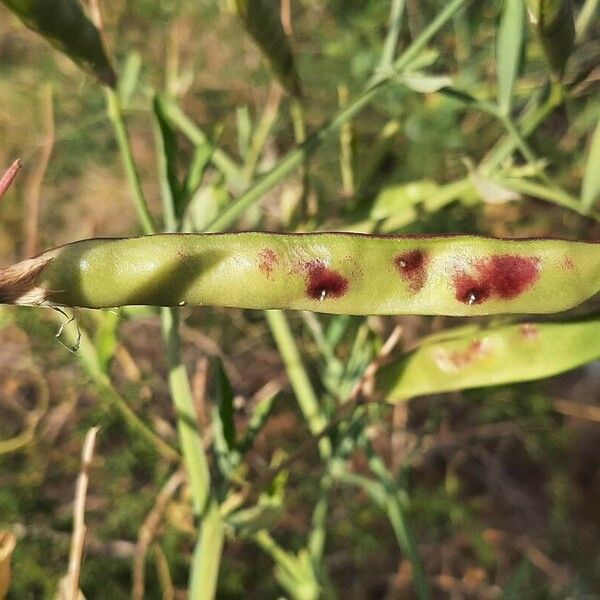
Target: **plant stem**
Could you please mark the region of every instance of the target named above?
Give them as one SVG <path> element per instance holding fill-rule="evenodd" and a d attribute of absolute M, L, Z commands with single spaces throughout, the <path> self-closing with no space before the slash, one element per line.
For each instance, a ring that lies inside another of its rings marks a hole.
<path fill-rule="evenodd" d="M 165 116 L 195 145 L 197 146 L 208 143 L 208 139 L 206 135 L 181 109 L 172 99 L 165 97 L 163 106 L 165 111 Z M 215 148 L 212 159 L 217 168 L 222 172 L 233 187 L 239 188 L 243 187 L 245 181 L 241 170 L 233 160 L 220 148 Z"/>
<path fill-rule="evenodd" d="M 550 92 L 543 103 L 532 107 L 523 114 L 520 119 L 520 129 L 521 135 L 525 138 L 531 134 L 546 118 L 550 113 L 562 103 L 564 95 L 560 84 L 552 84 Z M 485 173 L 491 173 L 497 169 L 502 163 L 514 150 L 516 145 L 514 137 L 507 135 L 494 148 L 489 156 L 482 162 L 481 166 Z"/>
<path fill-rule="evenodd" d="M 253 178 L 259 163 L 260 158 L 269 134 L 277 117 L 282 93 L 279 84 L 273 83 L 268 94 L 266 105 L 253 135 L 248 153 L 242 171 L 242 176 L 245 181 L 251 181 Z"/>
<path fill-rule="evenodd" d="M 321 479 L 319 487 L 319 496 L 312 514 L 312 524 L 307 546 L 315 569 L 319 568 L 323 561 L 323 556 L 325 548 L 326 535 L 327 517 L 329 506 L 329 496 L 332 485 L 332 478 L 327 472 Z"/>
<path fill-rule="evenodd" d="M 339 130 L 342 125 L 353 118 L 367 106 L 385 86 L 389 85 L 393 81 L 391 73 L 366 89 L 337 113 L 330 122 L 324 125 L 303 143 L 292 150 L 284 157 L 267 173 L 227 208 L 207 227 L 206 232 L 217 232 L 226 230 L 234 224 L 238 217 L 301 164 L 305 159 L 335 133 Z M 424 49 L 427 44 L 455 13 L 468 4 L 472 0 L 452 0 L 446 6 L 420 35 L 395 62 L 393 66 L 396 72 L 401 71 Z"/>
<path fill-rule="evenodd" d="M 316 395 L 304 366 L 285 314 L 279 310 L 267 310 L 265 315 L 275 341 L 284 362 L 289 379 L 301 410 L 310 430 L 313 435 L 319 434 L 328 425 L 323 415 Z M 331 445 L 329 439 L 321 438 L 319 442 L 320 453 L 324 459 L 331 455 Z"/>
<path fill-rule="evenodd" d="M 384 69 L 392 65 L 397 46 L 402 23 L 402 19 L 405 8 L 406 0 L 392 0 L 390 9 L 389 22 L 389 28 L 384 43 L 381 57 L 378 69 Z"/>
<path fill-rule="evenodd" d="M 119 99 L 115 91 L 111 88 L 105 87 L 107 103 L 107 112 L 114 128 L 124 168 L 133 193 L 134 204 L 139 221 L 145 234 L 156 233 L 156 226 L 143 192 L 139 175 L 133 154 L 122 112 Z"/>
<path fill-rule="evenodd" d="M 202 521 L 199 537 L 193 555 L 189 586 L 189 600 L 211 600 L 216 597 L 216 593 L 220 564 L 224 541 L 224 524 L 222 520 L 218 504 L 213 500 L 210 504 Z"/>
<path fill-rule="evenodd" d="M 179 315 L 176 308 L 163 308 L 161 312 L 163 332 L 166 344 L 167 358 L 169 366 L 169 386 L 175 407 L 177 412 L 178 428 L 184 460 L 187 468 L 195 514 L 201 514 L 205 511 L 210 491 L 210 477 L 208 463 L 200 435 L 197 426 L 197 419 L 194 411 L 192 393 L 185 367 L 181 360 L 179 331 L 178 333 Z"/>
<path fill-rule="evenodd" d="M 178 462 L 182 459 L 174 449 L 151 430 L 134 412 L 114 388 L 102 367 L 94 345 L 85 331 L 71 327 L 64 326 L 61 335 L 67 346 L 77 347 L 77 356 L 84 370 L 100 391 L 101 397 L 108 406 L 118 412 L 131 432 L 138 435 L 147 441 L 156 451 L 160 456 L 172 462 Z"/>
<path fill-rule="evenodd" d="M 569 209 L 582 216 L 590 217 L 600 222 L 600 216 L 596 213 L 589 213 L 581 204 L 578 199 L 563 191 L 562 189 L 550 188 L 542 184 L 522 178 L 498 178 L 497 183 L 510 189 L 539 198 Z"/>
<path fill-rule="evenodd" d="M 577 43 L 581 42 L 584 38 L 590 25 L 593 21 L 594 15 L 597 15 L 599 0 L 586 0 L 577 18 L 575 26 L 576 32 L 576 41 Z"/>
<path fill-rule="evenodd" d="M 190 598 L 212 599 L 215 595 L 216 585 L 223 542 L 223 535 L 218 508 L 214 501 L 210 501 L 210 474 L 207 459 L 197 425 L 190 383 L 180 354 L 179 317 L 177 309 L 163 308 L 161 312 L 163 335 L 165 340 L 169 373 L 168 377 L 171 396 L 177 413 L 178 431 L 185 465 L 189 479 L 194 511 L 198 516 L 204 514 L 190 572 Z M 123 118 L 118 97 L 113 90 L 107 90 L 108 113 L 115 129 L 123 163 L 133 192 L 136 211 L 144 233 L 151 234 L 156 232 L 156 226 L 145 199 L 130 142 Z M 173 197 L 164 198 L 165 214 L 169 215 L 174 207 L 166 204 L 173 201 Z M 165 176 L 164 167 L 159 174 L 162 180 Z M 174 227 L 173 216 L 167 226 Z"/>
<path fill-rule="evenodd" d="M 429 599 L 429 589 L 423 565 L 416 545 L 406 522 L 404 507 L 398 492 L 397 484 L 380 456 L 376 453 L 369 440 L 365 438 L 366 451 L 370 469 L 379 480 L 386 491 L 385 509 L 398 541 L 398 544 L 411 562 L 413 569 L 413 575 L 416 591 L 421 600 Z"/>

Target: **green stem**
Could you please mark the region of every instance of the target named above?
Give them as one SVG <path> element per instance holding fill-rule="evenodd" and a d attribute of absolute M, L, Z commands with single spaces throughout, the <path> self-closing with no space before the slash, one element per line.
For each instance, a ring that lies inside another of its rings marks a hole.
<path fill-rule="evenodd" d="M 327 522 L 327 518 L 329 507 L 329 496 L 333 482 L 330 474 L 325 474 L 321 479 L 319 489 L 319 496 L 316 504 L 313 510 L 311 530 L 309 535 L 307 547 L 313 563 L 313 567 L 320 571 L 325 548 Z"/>
<path fill-rule="evenodd" d="M 560 189 L 550 188 L 542 184 L 522 178 L 498 178 L 497 180 L 491 179 L 499 184 L 515 191 L 519 192 L 548 201 L 571 210 L 582 216 L 586 216 L 594 219 L 600 222 L 600 215 L 597 213 L 588 213 L 576 198 Z"/>
<path fill-rule="evenodd" d="M 305 142 L 292 150 L 284 157 L 268 172 L 218 216 L 207 228 L 207 232 L 217 232 L 226 230 L 234 224 L 240 215 L 260 199 L 294 170 L 325 141 L 338 131 L 342 125 L 353 118 L 369 105 L 381 90 L 392 82 L 391 74 L 365 90 L 345 107 L 341 109 L 333 119 L 308 138 Z M 452 0 L 437 16 L 421 34 L 394 63 L 395 72 L 402 71 L 425 48 L 428 43 L 455 13 L 472 0 Z"/>
<path fill-rule="evenodd" d="M 279 310 L 265 311 L 265 315 L 275 341 L 284 362 L 291 385 L 305 419 L 312 434 L 316 435 L 325 429 L 327 422 L 321 411 L 318 400 L 306 371 L 285 314 Z M 328 438 L 320 438 L 319 446 L 323 459 L 331 455 L 331 445 Z"/>
<path fill-rule="evenodd" d="M 169 366 L 169 387 L 177 413 L 178 428 L 184 460 L 187 468 L 195 514 L 202 514 L 205 510 L 210 491 L 210 476 L 207 459 L 199 431 L 197 427 L 197 419 L 194 409 L 192 393 L 185 367 L 181 360 L 180 347 L 180 341 L 178 329 L 179 318 L 178 309 L 168 308 L 163 308 L 161 312 L 163 332 L 167 349 L 167 358 Z"/>
<path fill-rule="evenodd" d="M 301 165 L 306 158 L 328 138 L 340 128 L 342 124 L 351 119 L 370 103 L 375 96 L 379 88 L 373 88 L 357 98 L 336 116 L 333 120 L 307 139 L 304 143 L 296 147 L 284 157 L 268 172 L 258 179 L 256 183 L 226 209 L 206 228 L 206 232 L 219 232 L 230 228 L 242 214 L 259 200 L 269 191 L 277 185 L 288 175 Z"/>
<path fill-rule="evenodd" d="M 599 0 L 586 0 L 577 18 L 575 26 L 576 32 L 576 41 L 577 43 L 581 42 L 584 38 L 591 23 L 595 15 L 597 18 L 598 12 Z"/>
<path fill-rule="evenodd" d="M 386 491 L 385 509 L 396 536 L 399 545 L 412 564 L 414 581 L 418 596 L 422 600 L 427 600 L 430 596 L 425 571 L 415 542 L 407 525 L 403 503 L 399 495 L 396 483 L 381 457 L 376 453 L 368 439 L 365 439 L 366 451 L 370 468 L 379 480 Z"/>
<path fill-rule="evenodd" d="M 121 155 L 122 160 L 133 194 L 134 204 L 139 221 L 145 234 L 156 233 L 156 226 L 144 195 L 126 127 L 123 116 L 118 96 L 112 88 L 105 87 L 108 115 L 113 125 Z"/>
<path fill-rule="evenodd" d="M 394 62 L 394 70 L 397 72 L 401 71 L 409 65 L 427 45 L 434 35 L 436 35 L 446 23 L 454 17 L 460 10 L 471 2 L 471 0 L 451 0 L 446 6 L 435 18 L 421 33 L 400 57 Z"/>
<path fill-rule="evenodd" d="M 200 433 L 189 379 L 181 355 L 181 341 L 179 331 L 179 311 L 174 308 L 163 308 L 161 312 L 163 334 L 166 345 L 167 360 L 169 368 L 169 388 L 177 414 L 177 426 L 185 464 L 188 474 L 194 512 L 202 518 L 199 537 L 197 541 L 191 566 L 189 587 L 190 597 L 210 600 L 215 597 L 224 535 L 219 506 L 211 491 L 210 473 L 206 454 Z M 161 133 L 157 131 L 157 154 L 166 228 L 174 231 L 179 229 L 181 224 L 176 216 L 174 195 L 170 185 L 168 174 L 168 156 Z"/>
<path fill-rule="evenodd" d="M 402 19 L 405 8 L 406 0 L 392 0 L 389 18 L 389 27 L 384 44 L 378 70 L 385 69 L 392 65 L 397 46 L 402 24 Z"/>
<path fill-rule="evenodd" d="M 206 135 L 181 109 L 176 102 L 169 98 L 165 98 L 163 106 L 165 111 L 165 115 L 171 122 L 176 127 L 196 146 L 202 145 L 207 143 L 208 139 Z M 241 170 L 233 160 L 220 148 L 215 148 L 212 158 L 213 162 L 224 175 L 232 186 L 239 189 L 245 186 L 245 180 Z"/>
<path fill-rule="evenodd" d="M 155 449 L 160 456 L 172 462 L 178 462 L 182 459 L 174 449 L 151 430 L 134 412 L 114 388 L 102 367 L 95 347 L 85 331 L 72 327 L 64 327 L 61 335 L 68 347 L 77 347 L 77 357 L 84 370 L 100 391 L 101 398 L 122 417 L 130 431 L 144 439 Z"/>
<path fill-rule="evenodd" d="M 280 98 L 280 92 L 273 92 L 273 89 L 280 89 L 272 87 L 267 104 L 253 135 L 250 146 L 242 171 L 242 178 L 246 181 L 252 181 L 258 165 L 260 157 L 276 118 L 278 114 Z"/>
<path fill-rule="evenodd" d="M 414 582 L 418 597 L 422 600 L 426 600 L 430 597 L 429 590 L 425 573 L 416 545 L 408 528 L 403 510 L 397 498 L 390 494 L 386 501 L 386 510 L 388 518 L 393 528 L 399 545 L 410 561 L 412 565 Z"/>
<path fill-rule="evenodd" d="M 553 84 L 548 95 L 543 103 L 527 110 L 521 117 L 519 126 L 521 133 L 525 138 L 531 134 L 563 101 L 564 95 L 562 88 L 559 84 Z M 508 156 L 510 156 L 516 147 L 515 140 L 512 136 L 508 135 L 494 147 L 491 154 L 483 161 L 481 166 L 485 173 L 491 173 L 497 169 Z"/>
<path fill-rule="evenodd" d="M 217 587 L 220 564 L 224 542 L 225 527 L 220 512 L 218 504 L 212 500 L 201 523 L 200 534 L 194 551 L 189 586 L 189 600 L 213 600 L 216 596 Z"/>

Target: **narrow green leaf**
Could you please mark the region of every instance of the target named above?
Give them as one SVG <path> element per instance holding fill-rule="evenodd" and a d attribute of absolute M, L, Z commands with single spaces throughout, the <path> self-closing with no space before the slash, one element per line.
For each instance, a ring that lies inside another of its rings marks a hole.
<path fill-rule="evenodd" d="M 94 343 L 97 353 L 99 362 L 104 372 L 108 374 L 108 368 L 119 344 L 118 331 L 118 327 L 120 320 L 119 314 L 114 311 L 97 312 L 98 325 L 94 333 Z"/>
<path fill-rule="evenodd" d="M 498 101 L 500 112 L 505 115 L 509 115 L 511 110 L 513 91 L 518 74 L 522 53 L 524 26 L 524 6 L 522 0 L 504 0 L 504 8 L 499 29 L 496 50 L 498 89 Z"/>
<path fill-rule="evenodd" d="M 398 77 L 398 80 L 411 89 L 418 93 L 428 94 L 437 92 L 452 85 L 452 79 L 447 75 L 439 75 L 422 72 L 409 72 Z"/>
<path fill-rule="evenodd" d="M 406 183 L 388 186 L 382 189 L 376 198 L 370 213 L 370 218 L 377 220 L 385 219 L 419 203 L 436 192 L 439 186 L 433 180 L 417 180 Z"/>
<path fill-rule="evenodd" d="M 582 183 L 581 200 L 584 210 L 591 211 L 600 198 L 600 117 L 592 137 L 587 162 L 586 169 Z"/>
<path fill-rule="evenodd" d="M 526 323 L 497 327 L 438 342 L 426 342 L 402 360 L 382 368 L 377 377 L 377 386 L 388 401 L 404 400 L 417 396 L 464 389 L 499 385 L 545 378 L 580 366 L 600 357 L 600 319 L 559 323 Z"/>
<path fill-rule="evenodd" d="M 112 67 L 103 47 L 99 31 L 84 14 L 76 0 L 1 0 L 11 11 L 17 15 L 26 26 L 41 35 L 56 48 L 68 56 L 83 69 L 98 78 L 103 84 L 114 87 L 116 83 L 116 77 Z"/>
<path fill-rule="evenodd" d="M 238 151 L 242 161 L 245 161 L 250 148 L 253 127 L 252 120 L 248 106 L 244 105 L 236 109 L 237 133 Z"/>
<path fill-rule="evenodd" d="M 127 109 L 130 104 L 136 87 L 138 83 L 141 67 L 141 56 L 139 52 L 133 51 L 128 54 L 126 59 L 119 79 L 117 92 L 121 103 L 122 108 Z"/>
<path fill-rule="evenodd" d="M 237 450 L 244 455 L 252 446 L 256 437 L 260 432 L 264 426 L 270 415 L 276 398 L 277 398 L 278 392 L 266 396 L 259 401 L 250 419 L 243 437 L 238 444 Z"/>
<path fill-rule="evenodd" d="M 575 28 L 571 0 L 527 0 L 527 4 L 530 23 L 539 35 L 546 57 L 553 73 L 558 79 L 562 78 L 567 61 L 573 49 L 575 37 Z"/>
<path fill-rule="evenodd" d="M 198 188 L 186 204 L 186 210 L 183 223 L 182 231 L 189 232 L 199 232 L 204 231 L 209 223 L 230 200 L 230 196 L 224 186 L 205 185 Z"/>
<path fill-rule="evenodd" d="M 215 144 L 208 142 L 199 145 L 195 148 L 185 180 L 183 184 L 182 196 L 180 210 L 181 214 L 184 214 L 190 202 L 202 183 L 205 173 L 210 165 L 215 149 Z"/>
<path fill-rule="evenodd" d="M 217 358 L 215 366 L 216 390 L 216 396 L 218 408 L 218 413 L 221 424 L 223 436 L 229 449 L 235 448 L 236 440 L 234 418 L 234 407 L 233 403 L 234 397 L 232 387 L 221 360 Z"/>
<path fill-rule="evenodd" d="M 161 94 L 156 94 L 153 101 L 153 108 L 157 123 L 157 153 L 160 164 L 161 178 L 161 186 L 167 229 L 172 231 L 177 229 L 183 215 L 182 204 L 182 194 L 177 171 L 178 146 L 176 133 L 167 117 Z"/>
<path fill-rule="evenodd" d="M 235 0 L 234 5 L 238 16 L 247 32 L 253 37 L 277 78 L 286 90 L 291 94 L 297 96 L 301 96 L 301 84 L 295 66 L 293 54 L 288 38 L 283 29 L 280 18 L 280 0 Z"/>

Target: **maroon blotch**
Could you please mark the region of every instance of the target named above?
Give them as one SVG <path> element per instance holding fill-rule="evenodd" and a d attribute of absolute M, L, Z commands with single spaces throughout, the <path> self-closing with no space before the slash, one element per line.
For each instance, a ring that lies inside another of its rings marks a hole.
<path fill-rule="evenodd" d="M 506 255 L 498 255 L 475 262 L 475 274 L 469 274 L 462 271 L 455 274 L 454 281 L 456 297 L 459 301 L 470 305 L 479 304 L 492 297 L 497 297 L 501 299 L 511 299 L 515 298 L 531 287 L 538 278 L 539 259 L 534 257 L 526 257 Z"/>
<path fill-rule="evenodd" d="M 270 278 L 275 267 L 278 265 L 279 261 L 277 255 L 273 249 L 269 248 L 265 248 L 260 251 L 258 255 L 259 263 L 259 268 L 264 275 L 268 278 Z"/>
<path fill-rule="evenodd" d="M 309 297 L 318 300 L 324 300 L 327 298 L 338 298 L 344 295 L 348 288 L 348 280 L 337 272 L 329 268 L 322 261 L 310 261 L 304 264 L 307 274 L 307 283 L 306 292 Z"/>
<path fill-rule="evenodd" d="M 394 256 L 394 263 L 399 273 L 407 282 L 411 292 L 416 293 L 422 288 L 425 283 L 426 277 L 426 272 L 427 254 L 423 251 L 419 249 L 415 249 Z"/>
<path fill-rule="evenodd" d="M 489 298 L 493 294 L 490 286 L 467 274 L 462 273 L 455 276 L 454 280 L 456 293 L 456 297 L 459 301 L 469 305 L 480 304 Z"/>

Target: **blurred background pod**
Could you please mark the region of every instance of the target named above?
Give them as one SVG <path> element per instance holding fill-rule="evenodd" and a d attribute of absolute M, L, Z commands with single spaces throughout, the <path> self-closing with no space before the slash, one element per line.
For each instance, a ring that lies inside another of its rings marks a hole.
<path fill-rule="evenodd" d="M 289 38 L 283 28 L 280 16 L 280 0 L 231 0 L 230 4 L 240 20 L 243 26 L 259 47 L 261 52 L 268 62 L 275 76 L 287 92 L 294 96 L 301 96 L 301 85 L 299 76 L 296 70 L 294 58 Z"/>
<path fill-rule="evenodd" d="M 563 76 L 567 61 L 574 47 L 575 31 L 572 4 L 570 0 L 528 0 L 527 5 L 529 20 L 539 37 L 545 54 L 554 75 L 559 79 Z"/>
<path fill-rule="evenodd" d="M 95 77 L 103 84 L 114 87 L 116 83 L 116 76 L 104 49 L 99 31 L 86 16 L 78 3 L 74 0 L 54 0 L 50 2 L 43 0 L 1 0 L 5 5 L 30 29 L 41 35 L 54 47 L 68 56 L 84 70 Z"/>

